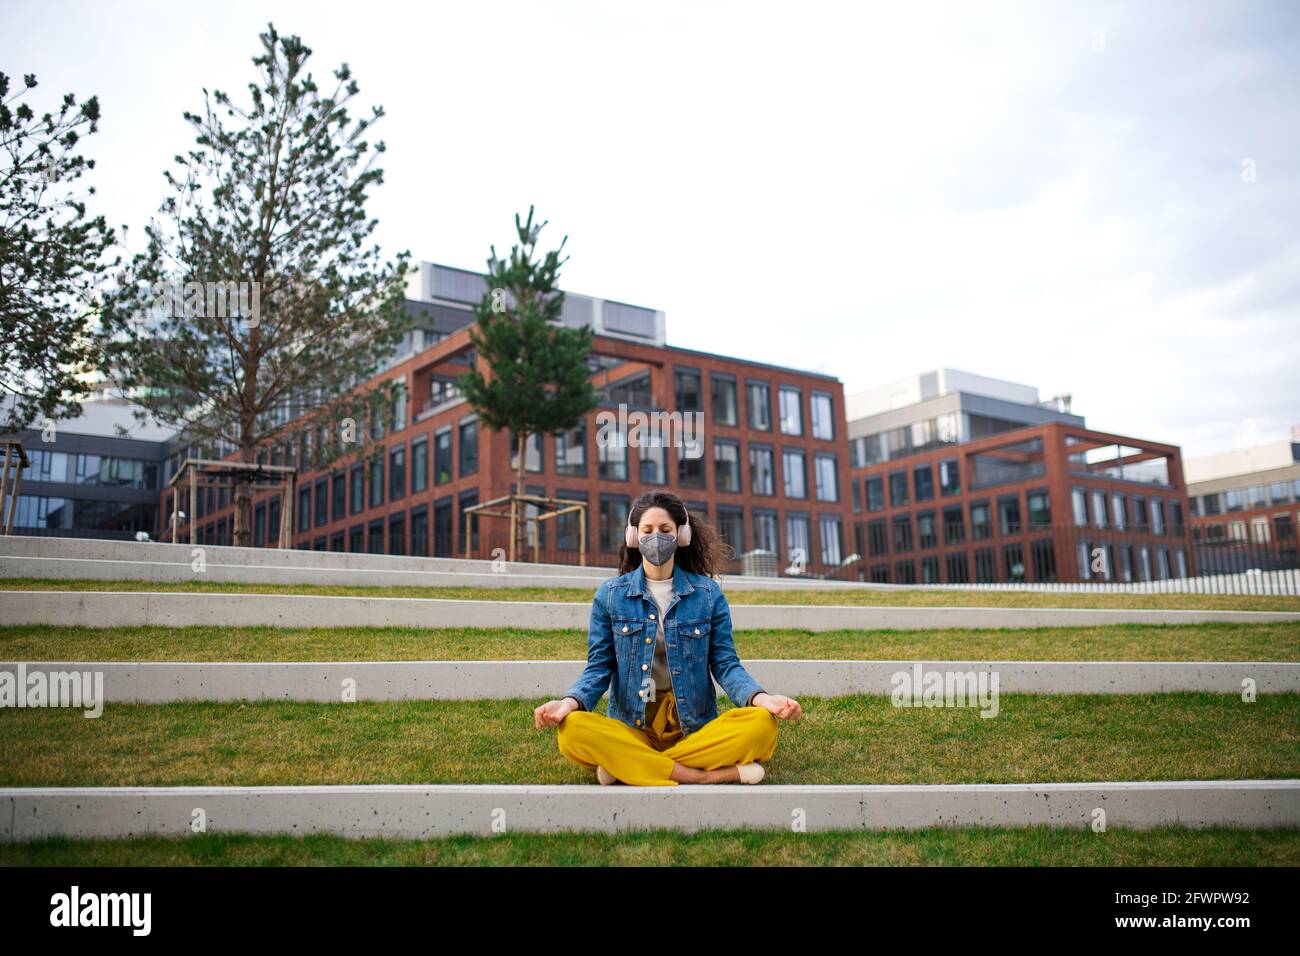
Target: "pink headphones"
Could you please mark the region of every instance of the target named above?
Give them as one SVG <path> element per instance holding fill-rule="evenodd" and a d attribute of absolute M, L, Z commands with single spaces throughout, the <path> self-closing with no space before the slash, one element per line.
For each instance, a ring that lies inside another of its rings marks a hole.
<path fill-rule="evenodd" d="M 692 533 L 689 521 L 689 514 L 683 504 L 683 509 L 686 514 L 686 520 L 684 524 L 678 527 L 676 540 L 679 547 L 686 547 L 690 545 Z M 632 523 L 630 509 L 628 521 L 625 531 L 625 541 L 628 549 L 636 549 L 639 544 L 639 535 L 638 530 Z"/>

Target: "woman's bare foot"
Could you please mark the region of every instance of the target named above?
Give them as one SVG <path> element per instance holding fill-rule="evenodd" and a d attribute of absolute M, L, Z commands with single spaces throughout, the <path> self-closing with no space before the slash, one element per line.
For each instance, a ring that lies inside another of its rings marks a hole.
<path fill-rule="evenodd" d="M 682 784 L 706 784 L 739 783 L 740 778 L 739 768 L 735 765 L 706 771 L 676 763 L 670 777 Z"/>

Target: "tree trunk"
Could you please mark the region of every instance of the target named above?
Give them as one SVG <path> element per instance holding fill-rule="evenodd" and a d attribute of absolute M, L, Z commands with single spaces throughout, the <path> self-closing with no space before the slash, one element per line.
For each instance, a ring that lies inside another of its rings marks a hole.
<path fill-rule="evenodd" d="M 237 547 L 252 547 L 251 527 L 252 509 L 251 478 L 248 473 L 241 471 L 236 474 L 235 483 L 234 510 L 232 535 L 233 545 Z M 252 449 L 241 449 L 240 461 L 250 464 L 253 459 Z"/>
<path fill-rule="evenodd" d="M 516 560 L 522 561 L 525 553 L 526 536 L 525 532 L 526 518 L 526 511 L 522 502 L 516 502 L 518 519 L 516 523 L 515 534 L 515 550 Z M 516 476 L 516 482 L 515 495 L 521 495 L 525 493 L 524 477 L 526 458 L 526 449 L 528 434 L 520 434 L 519 439 L 519 455 Z"/>

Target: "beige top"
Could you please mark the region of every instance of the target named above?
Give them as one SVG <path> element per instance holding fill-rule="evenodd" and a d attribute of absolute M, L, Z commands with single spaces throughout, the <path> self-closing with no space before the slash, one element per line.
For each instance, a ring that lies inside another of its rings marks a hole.
<path fill-rule="evenodd" d="M 646 583 L 659 608 L 659 614 L 655 617 L 658 624 L 656 646 L 651 671 L 653 677 L 649 700 L 657 700 L 658 693 L 671 690 L 672 686 L 666 654 L 665 635 L 663 621 L 666 610 L 674 595 L 674 582 L 672 578 L 661 581 L 657 581 L 646 577 Z"/>

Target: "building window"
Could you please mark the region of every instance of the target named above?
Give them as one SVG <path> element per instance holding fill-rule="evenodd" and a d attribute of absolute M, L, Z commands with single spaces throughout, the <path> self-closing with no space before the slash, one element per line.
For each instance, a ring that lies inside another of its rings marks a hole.
<path fill-rule="evenodd" d="M 947 573 L 947 579 L 949 583 L 969 583 L 969 575 L 966 555 L 963 551 L 946 555 Z"/>
<path fill-rule="evenodd" d="M 1125 495 L 1116 493 L 1111 496 L 1112 514 L 1112 519 L 1114 527 L 1118 530 L 1124 530 L 1127 524 L 1126 517 L 1127 505 Z"/>
<path fill-rule="evenodd" d="M 418 558 L 429 558 L 429 507 L 425 505 L 421 506 L 411 510 L 411 554 Z"/>
<path fill-rule="evenodd" d="M 385 530 L 383 518 L 374 520 L 369 523 L 368 544 L 368 552 L 374 554 L 384 554 L 384 536 Z"/>
<path fill-rule="evenodd" d="M 934 490 L 933 471 L 931 465 L 919 465 L 914 468 L 915 501 L 920 502 L 934 499 Z"/>
<path fill-rule="evenodd" d="M 817 500 L 823 501 L 834 502 L 839 500 L 837 476 L 837 460 L 835 455 L 826 453 L 817 453 L 814 458 L 815 493 Z"/>
<path fill-rule="evenodd" d="M 975 551 L 974 557 L 975 563 L 975 575 L 976 583 L 992 583 L 997 581 L 995 554 L 993 548 L 984 548 Z"/>
<path fill-rule="evenodd" d="M 398 500 L 405 495 L 406 473 L 406 450 L 404 445 L 391 449 L 389 457 L 389 500 Z"/>
<path fill-rule="evenodd" d="M 304 530 L 311 527 L 311 487 L 306 485 L 299 490 L 298 503 L 297 526 L 298 530 Z"/>
<path fill-rule="evenodd" d="M 1004 568 L 1007 581 L 1013 583 L 1021 583 L 1025 581 L 1025 573 L 1026 569 L 1022 545 L 1017 543 L 1004 546 L 1003 550 Z"/>
<path fill-rule="evenodd" d="M 1085 527 L 1088 523 L 1086 492 L 1080 488 L 1074 488 L 1072 491 L 1072 506 L 1075 527 Z"/>
<path fill-rule="evenodd" d="M 902 584 L 915 584 L 917 580 L 915 564 L 912 560 L 896 562 L 895 567 L 895 583 Z"/>
<path fill-rule="evenodd" d="M 364 525 L 355 525 L 349 530 L 348 537 L 348 551 L 352 553 L 362 553 L 365 549 L 365 530 Z"/>
<path fill-rule="evenodd" d="M 1091 490 L 1091 499 L 1092 515 L 1095 527 L 1100 528 L 1107 527 L 1106 515 L 1107 505 L 1105 492 L 1097 490 Z"/>
<path fill-rule="evenodd" d="M 801 567 L 806 566 L 810 552 L 810 535 L 809 520 L 806 515 L 794 513 L 787 513 L 786 520 L 787 560 L 793 564 Z"/>
<path fill-rule="evenodd" d="M 396 432 L 404 429 L 407 423 L 408 408 L 406 388 L 404 380 L 395 380 L 393 387 L 393 396 L 394 402 L 392 410 L 391 431 Z"/>
<path fill-rule="evenodd" d="M 965 540 L 965 532 L 963 510 L 960 505 L 943 509 L 944 538 L 945 544 L 952 544 L 959 543 Z"/>
<path fill-rule="evenodd" d="M 833 403 L 832 396 L 826 393 L 813 392 L 810 397 L 812 421 L 812 436 L 817 439 L 834 440 L 834 430 Z"/>
<path fill-rule="evenodd" d="M 738 422 L 737 395 L 737 387 L 735 379 L 711 374 L 710 379 L 712 392 L 713 420 L 715 424 L 725 426 L 736 426 Z"/>
<path fill-rule="evenodd" d="M 958 465 L 958 460 L 954 458 L 945 460 L 939 463 L 940 490 L 941 496 L 949 496 L 959 494 L 961 490 Z"/>
<path fill-rule="evenodd" d="M 331 520 L 336 521 L 345 519 L 347 511 L 347 476 L 341 472 L 331 477 Z"/>
<path fill-rule="evenodd" d="M 624 541 L 630 505 L 630 499 L 626 496 L 602 496 L 600 500 L 599 523 L 600 546 L 602 551 L 618 552 Z"/>
<path fill-rule="evenodd" d="M 1027 495 L 1027 506 L 1029 514 L 1029 523 L 1032 528 L 1038 528 L 1050 525 L 1051 521 L 1051 511 L 1048 491 L 1043 491 L 1032 492 Z"/>
<path fill-rule="evenodd" d="M 868 547 L 870 556 L 880 556 L 888 553 L 888 535 L 887 524 L 884 519 L 878 519 L 868 522 Z"/>
<path fill-rule="evenodd" d="M 775 556 L 779 551 L 777 524 L 777 515 L 773 512 L 756 510 L 753 515 L 754 541 L 754 547 L 771 553 Z"/>
<path fill-rule="evenodd" d="M 667 447 L 661 443 L 638 445 L 638 464 L 640 481 L 645 484 L 662 485 L 667 483 Z"/>
<path fill-rule="evenodd" d="M 370 463 L 369 472 L 369 496 L 368 503 L 370 507 L 376 507 L 382 505 L 384 500 L 384 461 L 381 454 L 376 454 Z"/>
<path fill-rule="evenodd" d="M 742 509 L 723 508 L 719 507 L 717 518 L 717 529 L 724 546 L 729 546 L 734 556 L 738 556 L 744 553 L 744 513 Z"/>
<path fill-rule="evenodd" d="M 1034 581 L 1039 582 L 1055 582 L 1057 578 L 1055 557 L 1053 542 L 1049 539 L 1041 539 L 1033 542 L 1031 547 L 1034 567 Z M 1033 513 L 1031 508 L 1031 522 Z"/>
<path fill-rule="evenodd" d="M 555 465 L 556 475 L 579 477 L 585 477 L 587 473 L 586 422 L 582 421 L 576 428 L 555 433 L 555 446 L 556 452 Z"/>
<path fill-rule="evenodd" d="M 789 498 L 806 498 L 806 473 L 805 456 L 802 451 L 787 449 L 783 451 L 783 461 L 784 495 Z"/>
<path fill-rule="evenodd" d="M 775 494 L 774 485 L 774 462 L 773 451 L 769 446 L 751 445 L 749 449 L 749 456 L 751 480 L 751 494 L 770 496 Z"/>
<path fill-rule="evenodd" d="M 939 568 L 939 562 L 937 557 L 926 557 L 921 559 L 921 583 L 928 584 L 935 584 L 940 583 Z"/>
<path fill-rule="evenodd" d="M 315 525 L 319 526 L 327 523 L 329 502 L 327 495 L 327 480 L 323 478 L 315 481 L 315 507 L 314 511 Z"/>
<path fill-rule="evenodd" d="M 627 452 L 626 435 L 621 435 L 616 432 L 610 434 L 608 441 L 602 441 L 597 437 L 598 478 L 605 480 L 627 480 Z"/>
<path fill-rule="evenodd" d="M 684 487 L 705 488 L 705 469 L 703 457 L 688 457 L 686 453 L 689 449 L 683 447 L 678 452 L 677 458 L 678 462 L 678 483 Z"/>
<path fill-rule="evenodd" d="M 855 479 L 851 479 L 850 484 L 851 489 L 852 507 L 853 514 L 860 514 L 862 511 L 862 497 L 859 482 Z"/>
<path fill-rule="evenodd" d="M 912 522 L 910 516 L 898 516 L 893 519 L 892 525 L 893 529 L 893 547 L 895 552 L 905 553 L 912 550 L 913 544 Z"/>
<path fill-rule="evenodd" d="M 715 453 L 715 480 L 718 491 L 729 492 L 740 492 L 741 488 L 739 443 L 717 440 L 714 445 Z"/>
<path fill-rule="evenodd" d="M 365 505 L 364 494 L 364 466 L 359 464 L 352 467 L 349 474 L 350 484 L 350 513 L 356 514 L 364 510 Z"/>
<path fill-rule="evenodd" d="M 528 436 L 525 466 L 525 472 L 542 472 L 543 448 L 542 434 L 538 433 L 533 433 Z M 519 442 L 518 435 L 511 433 L 511 462 L 510 466 L 512 473 L 517 473 L 519 461 Z"/>
<path fill-rule="evenodd" d="M 980 540 L 992 538 L 992 516 L 988 501 L 972 502 L 970 506 L 971 526 L 971 535 L 973 540 Z"/>
<path fill-rule="evenodd" d="M 770 412 L 770 392 L 769 385 L 764 382 L 746 381 L 747 397 L 748 423 L 751 429 L 767 431 L 771 429 Z"/>
<path fill-rule="evenodd" d="M 699 370 L 676 368 L 674 372 L 675 404 L 677 412 L 702 412 L 701 379 Z"/>
<path fill-rule="evenodd" d="M 406 555 L 405 535 L 406 519 L 405 512 L 389 516 L 389 546 L 388 553 L 394 555 Z"/>
<path fill-rule="evenodd" d="M 478 421 L 474 420 L 469 422 L 461 423 L 459 427 L 459 451 L 460 455 L 459 472 L 461 476 L 477 473 L 478 469 Z"/>
<path fill-rule="evenodd" d="M 885 510 L 884 479 L 879 475 L 865 478 L 866 510 L 872 512 Z"/>
<path fill-rule="evenodd" d="M 433 476 L 435 484 L 443 484 L 451 481 L 453 475 L 452 454 L 452 439 L 450 429 L 444 429 L 435 434 L 434 438 L 433 461 Z"/>
<path fill-rule="evenodd" d="M 998 504 L 1000 531 L 1002 535 L 1020 534 L 1021 522 L 1019 500 L 1018 496 L 999 497 Z"/>
<path fill-rule="evenodd" d="M 426 490 L 428 486 L 428 441 L 427 436 L 411 441 L 411 490 L 413 494 Z"/>
<path fill-rule="evenodd" d="M 792 435 L 803 435 L 802 423 L 801 391 L 793 387 L 782 386 L 779 390 L 780 430 L 783 434 Z"/>
<path fill-rule="evenodd" d="M 897 471 L 889 473 L 890 503 L 893 508 L 908 504 L 908 484 L 906 471 Z"/>
<path fill-rule="evenodd" d="M 1151 498 L 1149 502 L 1151 525 L 1151 533 L 1157 535 L 1162 535 L 1165 533 L 1164 526 L 1164 514 L 1163 501 L 1158 498 Z M 1162 574 L 1162 579 L 1168 577 L 1168 573 Z"/>
<path fill-rule="evenodd" d="M 936 547 L 937 543 L 937 537 L 935 523 L 935 514 L 931 510 L 917 515 L 918 542 L 921 549 Z"/>
<path fill-rule="evenodd" d="M 265 506 L 262 504 L 258 504 L 255 509 L 254 516 L 254 529 L 253 542 L 255 547 L 261 547 L 265 545 L 266 541 L 266 517 Z"/>
<path fill-rule="evenodd" d="M 824 566 L 837 566 L 843 561 L 842 542 L 842 524 L 839 515 L 820 515 L 819 520 L 819 532 L 821 547 L 821 561 Z"/>

